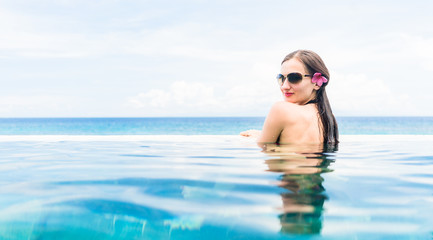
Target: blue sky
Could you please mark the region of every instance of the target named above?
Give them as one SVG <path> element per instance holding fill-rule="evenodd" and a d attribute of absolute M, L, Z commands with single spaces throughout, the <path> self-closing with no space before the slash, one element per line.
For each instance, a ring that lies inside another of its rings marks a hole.
<path fill-rule="evenodd" d="M 164 1 L 106 0 L 102 1 L 60 0 L 0 1 L 0 111 L 0 117 L 141 117 L 164 116 L 265 116 L 273 102 L 282 100 L 275 78 L 280 68 L 280 63 L 286 54 L 297 49 L 312 49 L 321 55 L 331 72 L 331 78 L 327 90 L 335 116 L 433 116 L 433 97 L 429 90 L 433 88 L 433 29 L 430 24 L 433 20 L 433 1 L 423 1 L 224 1 Z"/>

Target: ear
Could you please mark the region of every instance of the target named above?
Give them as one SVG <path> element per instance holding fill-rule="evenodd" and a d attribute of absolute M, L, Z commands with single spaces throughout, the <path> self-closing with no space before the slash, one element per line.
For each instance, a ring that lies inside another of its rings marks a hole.
<path fill-rule="evenodd" d="M 314 90 L 318 91 L 321 87 L 322 86 L 318 86 L 317 83 L 314 83 Z"/>

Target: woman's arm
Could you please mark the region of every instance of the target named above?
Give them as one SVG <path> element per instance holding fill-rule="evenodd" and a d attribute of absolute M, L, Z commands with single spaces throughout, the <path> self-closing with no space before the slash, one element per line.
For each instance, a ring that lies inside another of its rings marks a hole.
<path fill-rule="evenodd" d="M 258 147 L 264 148 L 267 143 L 276 143 L 280 135 L 284 128 L 284 124 L 287 116 L 283 113 L 287 113 L 286 107 L 284 102 L 276 102 L 272 107 L 264 123 L 262 132 L 260 136 L 257 141 Z"/>

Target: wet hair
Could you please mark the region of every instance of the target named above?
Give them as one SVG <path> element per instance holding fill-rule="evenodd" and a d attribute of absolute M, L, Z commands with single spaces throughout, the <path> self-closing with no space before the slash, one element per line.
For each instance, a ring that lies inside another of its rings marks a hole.
<path fill-rule="evenodd" d="M 308 74 L 312 75 L 315 73 L 320 73 L 329 80 L 325 83 L 316 92 L 316 96 L 313 100 L 317 107 L 322 126 L 323 140 L 325 144 L 334 144 L 338 143 L 339 134 L 338 131 L 338 125 L 336 120 L 332 112 L 330 104 L 328 100 L 325 88 L 329 82 L 330 76 L 329 72 L 323 61 L 318 54 L 312 51 L 308 50 L 297 50 L 287 55 L 282 62 L 282 64 L 286 61 L 295 58 L 302 62 L 308 72 Z"/>

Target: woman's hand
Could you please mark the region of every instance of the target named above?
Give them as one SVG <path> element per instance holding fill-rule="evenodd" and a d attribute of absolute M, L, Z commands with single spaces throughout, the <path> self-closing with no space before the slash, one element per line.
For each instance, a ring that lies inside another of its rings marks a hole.
<path fill-rule="evenodd" d="M 241 136 L 248 137 L 258 138 L 260 136 L 261 132 L 262 131 L 258 130 L 250 129 L 251 130 L 244 131 L 240 133 Z"/>

